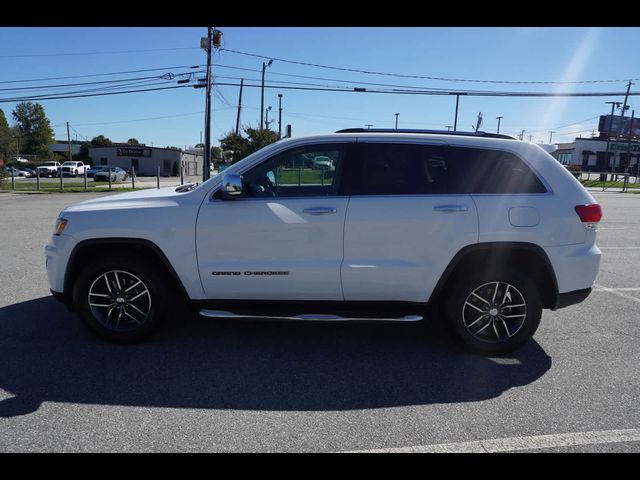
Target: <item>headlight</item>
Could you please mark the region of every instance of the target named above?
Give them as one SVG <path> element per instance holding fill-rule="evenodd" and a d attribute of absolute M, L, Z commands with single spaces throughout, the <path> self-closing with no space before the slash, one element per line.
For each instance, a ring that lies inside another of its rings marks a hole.
<path fill-rule="evenodd" d="M 64 230 L 67 224 L 68 220 L 66 219 L 58 218 L 56 221 L 55 227 L 53 235 L 61 235 Z"/>

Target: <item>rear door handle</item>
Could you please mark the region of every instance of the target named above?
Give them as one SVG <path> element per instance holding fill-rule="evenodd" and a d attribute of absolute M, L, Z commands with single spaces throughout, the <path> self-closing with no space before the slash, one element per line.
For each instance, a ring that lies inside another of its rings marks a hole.
<path fill-rule="evenodd" d="M 434 210 L 437 211 L 444 213 L 454 213 L 467 212 L 468 208 L 466 206 L 460 205 L 439 205 L 434 207 Z"/>
<path fill-rule="evenodd" d="M 318 215 L 333 214 L 337 213 L 337 209 L 333 207 L 311 207 L 313 208 L 308 208 L 303 210 L 303 213 L 311 215 Z"/>

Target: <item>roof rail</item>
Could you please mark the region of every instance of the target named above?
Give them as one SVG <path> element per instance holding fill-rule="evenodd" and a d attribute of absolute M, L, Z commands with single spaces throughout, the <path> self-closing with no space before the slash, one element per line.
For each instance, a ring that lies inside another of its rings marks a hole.
<path fill-rule="evenodd" d="M 334 133 L 400 133 L 423 134 L 453 135 L 458 136 L 484 137 L 489 138 L 511 139 L 515 141 L 515 137 L 507 135 L 485 132 L 481 131 L 475 132 L 451 131 L 414 129 L 388 129 L 378 128 L 374 129 L 356 128 L 349 128 L 345 129 L 339 130 Z"/>

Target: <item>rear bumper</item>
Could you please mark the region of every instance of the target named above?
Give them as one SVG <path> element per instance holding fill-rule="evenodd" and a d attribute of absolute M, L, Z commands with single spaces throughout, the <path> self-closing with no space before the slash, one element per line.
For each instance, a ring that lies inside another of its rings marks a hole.
<path fill-rule="evenodd" d="M 552 310 L 555 310 L 579 303 L 585 300 L 589 296 L 592 291 L 592 288 L 587 288 L 564 293 L 562 293 L 557 295 L 555 304 Z"/>

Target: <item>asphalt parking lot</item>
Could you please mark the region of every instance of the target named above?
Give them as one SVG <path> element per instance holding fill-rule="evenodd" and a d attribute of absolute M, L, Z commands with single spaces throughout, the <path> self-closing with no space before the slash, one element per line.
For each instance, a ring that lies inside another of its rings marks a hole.
<path fill-rule="evenodd" d="M 303 324 L 217 321 L 177 316 L 150 342 L 136 346 L 116 346 L 101 342 L 86 331 L 75 317 L 49 295 L 43 252 L 58 213 L 68 204 L 106 194 L 0 194 L 0 452 L 137 451 L 485 451 L 640 452 L 640 195 L 593 191 L 605 212 L 597 240 L 604 254 L 596 290 L 584 303 L 554 312 L 546 311 L 535 339 L 513 355 L 489 359 L 460 352 L 435 323 L 402 325 Z"/>

